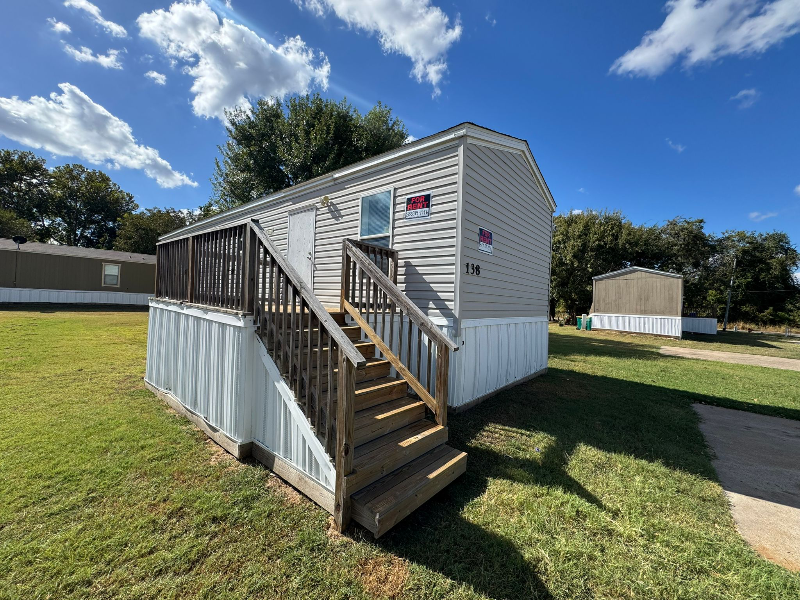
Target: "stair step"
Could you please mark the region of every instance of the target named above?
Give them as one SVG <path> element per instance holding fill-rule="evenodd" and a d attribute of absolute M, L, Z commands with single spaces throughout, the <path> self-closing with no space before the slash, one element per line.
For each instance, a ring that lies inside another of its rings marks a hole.
<path fill-rule="evenodd" d="M 408 392 L 408 385 L 406 381 L 401 378 L 393 377 L 384 377 L 379 379 L 369 380 L 356 384 L 355 389 L 355 409 L 358 411 L 366 409 L 376 405 L 406 396 Z"/>
<path fill-rule="evenodd" d="M 401 398 L 389 401 L 355 413 L 354 428 L 354 446 L 359 446 L 424 418 L 425 414 L 425 406 L 424 402 L 406 396 Z"/>
<path fill-rule="evenodd" d="M 370 530 L 378 538 L 466 471 L 467 454 L 443 444 L 368 486 L 351 496 L 351 510 L 352 518 Z"/>
<path fill-rule="evenodd" d="M 365 367 L 356 371 L 356 384 L 363 382 L 386 378 L 390 374 L 391 364 L 387 360 L 375 357 L 367 359 Z M 328 376 L 328 368 L 323 368 L 321 380 L 321 386 L 323 391 L 327 390 Z M 334 388 L 337 388 L 338 368 L 333 369 L 334 377 Z M 316 374 L 317 370 L 315 366 L 312 370 L 312 384 L 316 385 Z"/>
<path fill-rule="evenodd" d="M 423 419 L 357 447 L 354 452 L 353 463 L 353 471 L 346 478 L 346 489 L 348 494 L 352 494 L 435 448 L 447 442 L 448 436 L 446 428 Z"/>
<path fill-rule="evenodd" d="M 360 341 L 353 344 L 366 359 L 374 358 L 376 352 L 374 343 L 370 342 L 360 342 Z M 322 355 L 323 363 L 327 365 L 329 345 L 325 344 L 322 349 Z M 312 364 L 316 364 L 319 348 L 314 344 L 311 349 L 312 353 Z M 338 349 L 334 349 L 333 354 L 334 360 L 338 360 Z M 308 349 L 307 345 L 303 348 L 302 352 L 307 353 Z"/>

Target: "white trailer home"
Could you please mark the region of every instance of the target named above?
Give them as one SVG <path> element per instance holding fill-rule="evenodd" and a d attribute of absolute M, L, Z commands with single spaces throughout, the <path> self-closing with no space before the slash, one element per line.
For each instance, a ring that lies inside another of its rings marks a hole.
<path fill-rule="evenodd" d="M 187 415 L 237 457 L 251 453 L 334 515 L 341 529 L 351 517 L 379 536 L 459 475 L 466 468 L 466 455 L 447 446 L 447 409 L 461 409 L 547 370 L 548 310 L 552 221 L 555 204 L 526 141 L 466 123 L 250 203 L 164 236 L 158 246 L 156 298 L 151 301 L 146 382 L 151 389 Z"/>

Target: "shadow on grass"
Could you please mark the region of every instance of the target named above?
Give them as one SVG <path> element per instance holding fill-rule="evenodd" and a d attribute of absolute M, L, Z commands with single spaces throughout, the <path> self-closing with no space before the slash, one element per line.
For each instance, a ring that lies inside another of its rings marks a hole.
<path fill-rule="evenodd" d="M 684 339 L 703 343 L 720 344 L 744 348 L 759 348 L 782 349 L 782 347 L 773 342 L 785 340 L 785 338 L 780 338 L 776 340 L 776 335 L 769 336 L 767 335 L 739 332 L 726 332 L 718 331 L 716 335 L 690 334 L 684 334 Z"/>
<path fill-rule="evenodd" d="M 492 598 L 550 598 L 539 563 L 525 558 L 518 547 L 500 534 L 465 518 L 464 508 L 485 494 L 493 480 L 503 479 L 522 484 L 555 488 L 578 497 L 596 509 L 608 510 L 599 498 L 568 474 L 570 456 L 582 444 L 610 453 L 619 453 L 717 481 L 717 476 L 691 404 L 700 402 L 741 409 L 753 409 L 746 403 L 561 369 L 550 369 L 547 375 L 504 392 L 465 413 L 453 415 L 449 424 L 451 445 L 469 453 L 467 473 L 377 542 L 380 547 L 422 565 Z M 629 342 L 604 342 L 587 350 L 601 352 L 616 351 L 615 344 L 626 347 L 620 351 L 652 353 L 630 348 Z M 535 446 L 543 434 L 553 443 L 538 453 Z M 800 419 L 800 410 L 780 409 L 784 416 Z M 507 430 L 514 433 L 513 449 L 508 447 Z"/>

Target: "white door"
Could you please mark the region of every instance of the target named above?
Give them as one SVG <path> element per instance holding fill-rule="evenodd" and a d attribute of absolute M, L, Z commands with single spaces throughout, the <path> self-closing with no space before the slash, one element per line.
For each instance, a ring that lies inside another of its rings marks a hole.
<path fill-rule="evenodd" d="M 288 214 L 288 259 L 290 263 L 299 273 L 307 285 L 311 288 L 312 284 L 314 267 L 314 244 L 316 207 Z"/>

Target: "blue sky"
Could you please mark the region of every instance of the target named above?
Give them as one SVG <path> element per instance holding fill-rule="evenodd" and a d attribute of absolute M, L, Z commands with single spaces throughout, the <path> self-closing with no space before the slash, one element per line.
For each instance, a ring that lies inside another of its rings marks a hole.
<path fill-rule="evenodd" d="M 49 166 L 74 161 L 103 168 L 143 206 L 197 207 L 208 199 L 216 146 L 225 140 L 221 109 L 247 97 L 313 91 L 338 99 L 345 95 L 362 111 L 380 100 L 390 105 L 418 138 L 467 120 L 528 140 L 560 209 L 620 209 L 635 222 L 655 223 L 679 215 L 706 219 L 709 229 L 786 230 L 797 244 L 800 234 L 800 0 L 686 0 L 604 3 L 579 1 L 533 2 L 406 0 L 229 0 L 197 4 L 147 0 L 123 3 L 106 0 L 37 0 L 5 4 L 0 38 L 0 147 L 34 149 L 48 159 Z"/>

